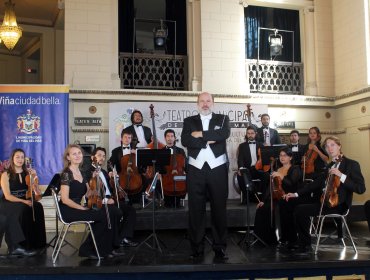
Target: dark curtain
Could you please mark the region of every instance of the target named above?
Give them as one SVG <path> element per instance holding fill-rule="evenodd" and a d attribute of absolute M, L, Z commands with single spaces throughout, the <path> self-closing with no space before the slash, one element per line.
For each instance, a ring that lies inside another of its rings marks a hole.
<path fill-rule="evenodd" d="M 129 53 L 133 52 L 133 38 L 134 12 L 134 0 L 119 0 L 118 4 L 119 32 L 119 51 L 122 52 L 129 52 Z"/>
<path fill-rule="evenodd" d="M 249 6 L 244 10 L 245 14 L 246 46 L 246 57 L 249 59 L 258 59 L 258 28 L 260 27 L 290 31 L 294 31 L 294 62 L 301 62 L 300 41 L 299 12 L 295 10 L 280 9 L 253 6 Z M 275 33 L 272 31 L 260 29 L 259 59 L 264 60 L 270 60 L 271 58 L 276 60 L 290 62 L 292 61 L 293 49 L 292 45 L 293 33 L 280 31 L 279 34 L 282 35 L 283 43 L 282 55 L 274 57 L 270 57 L 270 49 L 268 39 L 270 34 Z"/>
<path fill-rule="evenodd" d="M 187 55 L 187 37 L 186 14 L 186 0 L 166 0 L 166 20 L 176 21 L 176 55 Z M 169 34 L 167 42 L 167 54 L 174 54 L 175 50 L 175 32 L 174 23 L 168 21 L 167 25 Z"/>

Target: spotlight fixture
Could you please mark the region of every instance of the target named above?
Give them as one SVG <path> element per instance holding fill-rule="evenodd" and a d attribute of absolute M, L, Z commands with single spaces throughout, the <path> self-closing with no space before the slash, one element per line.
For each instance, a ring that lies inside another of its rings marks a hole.
<path fill-rule="evenodd" d="M 168 36 L 168 30 L 162 19 L 160 21 L 160 27 L 158 27 L 154 28 L 153 32 L 154 36 L 154 43 L 155 47 L 159 47 L 160 48 L 165 47 L 167 38 Z"/>
<path fill-rule="evenodd" d="M 276 28 L 274 31 L 274 34 L 270 34 L 268 38 L 269 43 L 270 47 L 270 56 L 277 56 L 282 55 L 283 41 L 282 35 L 278 33 L 278 31 Z"/>

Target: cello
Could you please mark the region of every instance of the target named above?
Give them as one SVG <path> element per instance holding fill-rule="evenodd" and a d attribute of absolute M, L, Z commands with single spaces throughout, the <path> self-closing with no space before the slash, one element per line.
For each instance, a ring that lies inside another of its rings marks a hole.
<path fill-rule="evenodd" d="M 42 196 L 41 192 L 38 186 L 39 184 L 38 178 L 37 175 L 32 174 L 31 171 L 29 171 L 25 178 L 26 184 L 28 187 L 28 189 L 26 193 L 26 199 L 30 199 L 32 204 L 32 209 L 33 221 L 35 221 L 34 201 L 38 201 L 41 200 Z M 28 170 L 32 169 L 32 159 L 27 157 L 26 161 L 26 165 Z"/>
<path fill-rule="evenodd" d="M 173 149 L 173 153 L 171 156 L 171 161 L 170 165 L 165 167 L 166 169 L 166 174 L 162 175 L 162 179 L 163 189 L 164 194 L 168 196 L 181 196 L 185 195 L 187 191 L 186 189 L 186 185 L 185 181 L 178 181 L 175 186 L 174 176 L 185 176 L 185 158 L 183 155 L 176 153 L 176 147 L 174 144 Z"/>
<path fill-rule="evenodd" d="M 142 178 L 138 170 L 136 163 L 136 158 L 131 151 L 130 154 L 126 155 L 122 157 L 120 162 L 121 166 L 121 171 L 119 175 L 119 185 L 127 194 L 132 195 L 136 194 L 140 192 L 142 188 Z M 136 149 L 137 141 L 132 140 L 131 145 L 132 149 Z"/>

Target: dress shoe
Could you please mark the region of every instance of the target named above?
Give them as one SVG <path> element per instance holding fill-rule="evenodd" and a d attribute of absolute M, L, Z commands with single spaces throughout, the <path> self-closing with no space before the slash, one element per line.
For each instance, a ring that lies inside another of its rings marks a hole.
<path fill-rule="evenodd" d="M 214 250 L 215 255 L 215 259 L 220 260 L 226 260 L 229 258 L 226 255 L 225 250 L 223 249 L 216 249 L 218 250 Z"/>
<path fill-rule="evenodd" d="M 189 259 L 194 260 L 201 260 L 204 256 L 204 252 L 194 252 L 196 253 L 192 253 L 189 257 Z"/>
<path fill-rule="evenodd" d="M 139 244 L 138 243 L 127 238 L 123 238 L 120 244 L 120 246 L 125 247 L 135 247 Z"/>
<path fill-rule="evenodd" d="M 37 251 L 29 250 L 27 250 L 21 247 L 18 247 L 14 249 L 10 251 L 9 250 L 9 255 L 18 256 L 26 256 L 28 257 L 33 256 L 37 254 Z"/>
<path fill-rule="evenodd" d="M 126 254 L 122 251 L 116 250 L 114 250 L 109 254 L 112 255 L 114 257 L 124 256 Z"/>
<path fill-rule="evenodd" d="M 90 254 L 92 255 L 88 255 L 87 258 L 91 260 L 99 260 L 98 256 L 94 254 Z M 100 260 L 105 258 L 101 256 L 100 259 Z"/>

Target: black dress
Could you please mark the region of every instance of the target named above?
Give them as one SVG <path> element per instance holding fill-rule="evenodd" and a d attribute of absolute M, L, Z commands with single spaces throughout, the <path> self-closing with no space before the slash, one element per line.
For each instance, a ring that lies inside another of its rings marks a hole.
<path fill-rule="evenodd" d="M 275 215 L 273 215 L 273 219 L 271 223 L 271 209 L 270 194 L 264 199 L 264 205 L 256 210 L 256 213 L 254 225 L 254 233 L 268 244 L 273 245 L 277 243 L 277 238 L 275 232 Z M 279 209 L 280 226 L 281 232 L 281 241 L 294 243 L 297 239 L 297 235 L 294 223 L 294 210 L 298 202 L 299 201 L 291 199 L 287 202 L 283 198 L 278 201 L 274 201 L 273 207 Z M 302 173 L 299 166 L 292 166 L 289 169 L 286 176 L 282 179 L 282 187 L 285 193 L 289 193 L 290 192 L 295 193 L 300 186 L 302 179 Z"/>
<path fill-rule="evenodd" d="M 107 216 L 104 207 L 98 210 L 83 210 L 72 208 L 64 204 L 60 200 L 60 208 L 63 218 L 66 222 L 81 221 L 94 221 L 92 227 L 100 256 L 106 256 L 111 253 L 116 245 L 114 241 L 115 229 L 112 222 L 111 230 L 108 227 Z M 86 194 L 87 190 L 86 184 L 88 183 L 84 178 L 82 183 L 74 179 L 71 171 L 62 172 L 62 177 L 61 185 L 69 185 L 69 198 L 78 204 L 80 204 L 82 197 Z M 79 248 L 79 256 L 86 257 L 96 254 L 93 242 L 90 234 L 85 241 Z"/>
<path fill-rule="evenodd" d="M 35 222 L 33 219 L 33 213 L 32 208 L 21 202 L 12 202 L 7 200 L 3 197 L 0 203 L 0 214 L 6 217 L 8 227 L 5 233 L 5 239 L 9 248 L 12 249 L 20 245 L 21 246 L 28 250 L 44 248 L 46 244 L 46 238 L 44 212 L 43 207 L 41 203 L 34 201 L 33 205 L 35 217 Z M 9 188 L 12 195 L 22 199 L 25 199 L 28 188 L 26 184 L 26 172 L 17 173 L 14 177 L 9 175 Z"/>

